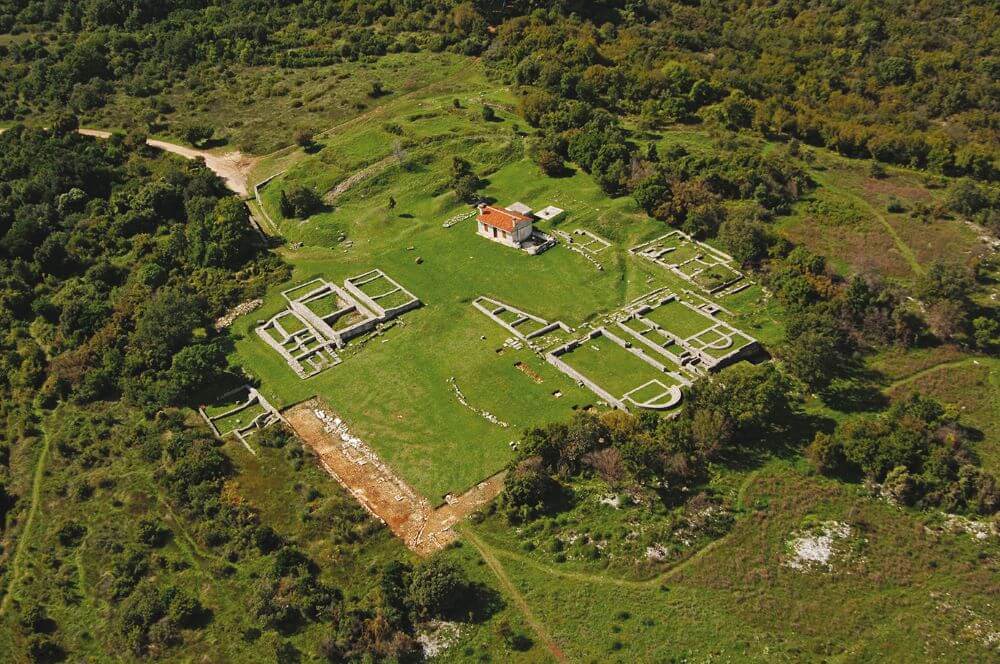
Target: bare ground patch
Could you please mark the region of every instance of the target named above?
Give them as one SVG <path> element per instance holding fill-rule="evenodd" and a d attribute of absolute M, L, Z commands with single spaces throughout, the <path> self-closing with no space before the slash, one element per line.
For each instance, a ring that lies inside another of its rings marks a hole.
<path fill-rule="evenodd" d="M 392 471 L 366 443 L 330 424 L 340 419 L 332 409 L 317 397 L 287 410 L 284 415 L 297 434 L 316 454 L 325 470 L 339 482 L 371 513 L 386 524 L 410 549 L 421 555 L 428 555 L 445 547 L 457 537 L 452 526 L 495 498 L 502 488 L 504 473 L 499 473 L 484 480 L 458 497 L 447 497 L 445 504 L 435 508 Z"/>

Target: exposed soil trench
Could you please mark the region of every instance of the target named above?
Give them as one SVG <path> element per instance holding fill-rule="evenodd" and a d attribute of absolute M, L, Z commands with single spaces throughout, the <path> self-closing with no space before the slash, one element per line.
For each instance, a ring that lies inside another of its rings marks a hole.
<path fill-rule="evenodd" d="M 242 196 L 248 196 L 247 175 L 257 161 L 236 151 L 220 155 L 155 139 L 148 139 L 146 144 L 151 147 L 175 154 L 190 160 L 199 159 L 204 159 L 206 166 L 220 177 L 231 191 Z M 107 138 L 112 134 L 108 131 L 89 129 L 80 129 L 79 134 L 100 138 Z"/>
<path fill-rule="evenodd" d="M 428 555 L 445 547 L 457 537 L 452 526 L 495 498 L 503 486 L 504 472 L 489 477 L 461 495 L 435 508 L 399 477 L 364 443 L 348 441 L 321 418 L 320 412 L 329 418 L 336 417 L 335 412 L 317 397 L 287 410 L 283 414 L 296 433 L 317 455 L 323 468 L 349 491 L 371 513 L 382 521 L 412 550 L 420 555 Z"/>

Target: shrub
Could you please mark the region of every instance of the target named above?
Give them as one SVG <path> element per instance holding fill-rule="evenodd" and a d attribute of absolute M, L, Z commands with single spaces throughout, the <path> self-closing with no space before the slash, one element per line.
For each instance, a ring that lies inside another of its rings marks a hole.
<path fill-rule="evenodd" d="M 193 124 L 188 126 L 184 130 L 184 137 L 187 142 L 196 147 L 208 140 L 214 135 L 214 129 L 211 125 Z"/>
<path fill-rule="evenodd" d="M 536 156 L 536 160 L 543 173 L 551 177 L 557 177 L 566 173 L 566 166 L 562 157 L 557 153 L 551 150 L 540 150 Z"/>
<path fill-rule="evenodd" d="M 844 453 L 842 444 L 833 437 L 825 433 L 820 432 L 815 435 L 813 440 L 807 447 L 805 451 L 806 456 L 817 470 L 822 474 L 829 475 L 841 472 L 845 467 L 847 462 Z"/>
<path fill-rule="evenodd" d="M 539 458 L 524 460 L 506 476 L 500 498 L 500 504 L 510 522 L 517 523 L 530 520 L 548 512 L 561 495 L 562 489 L 559 483 L 549 475 L 542 471 Z"/>
<path fill-rule="evenodd" d="M 430 559 L 415 568 L 409 580 L 408 599 L 420 617 L 425 618 L 437 617 L 442 618 L 454 615 L 469 599 L 468 594 L 470 584 L 464 572 L 454 562 L 439 556 Z"/>
<path fill-rule="evenodd" d="M 314 140 L 314 135 L 311 130 L 301 129 L 294 133 L 294 142 L 301 147 L 305 148 L 312 147 Z"/>
<path fill-rule="evenodd" d="M 280 207 L 282 215 L 288 218 L 305 218 L 319 211 L 323 208 L 322 200 L 315 191 L 303 185 L 292 185 L 281 192 Z"/>

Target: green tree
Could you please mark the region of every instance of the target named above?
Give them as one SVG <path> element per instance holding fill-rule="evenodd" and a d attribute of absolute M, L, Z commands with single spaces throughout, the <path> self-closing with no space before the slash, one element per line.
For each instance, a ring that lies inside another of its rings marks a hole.
<path fill-rule="evenodd" d="M 499 499 L 499 504 L 510 522 L 515 523 L 531 520 L 550 511 L 561 495 L 561 488 L 558 482 L 541 468 L 540 459 L 528 459 L 520 463 L 509 472 L 504 481 L 504 486 Z"/>
<path fill-rule="evenodd" d="M 980 316 L 972 320 L 973 330 L 973 336 L 976 346 L 984 352 L 990 353 L 1000 349 L 1000 322 L 995 318 Z"/>
<path fill-rule="evenodd" d="M 209 140 L 213 137 L 215 130 L 211 125 L 199 124 L 190 124 L 184 130 L 184 138 L 190 144 L 196 147 Z"/>
<path fill-rule="evenodd" d="M 722 223 L 719 232 L 719 239 L 730 254 L 743 265 L 757 263 L 767 255 L 768 241 L 766 231 L 761 223 L 745 219 L 741 217 L 732 217 Z"/>
<path fill-rule="evenodd" d="M 842 370 L 846 359 L 840 351 L 838 339 L 823 329 L 806 330 L 786 342 L 781 350 L 780 355 L 789 373 L 801 381 L 811 390 L 820 391 L 828 387 L 833 380 Z"/>
<path fill-rule="evenodd" d="M 469 595 L 470 583 L 462 569 L 453 562 L 441 556 L 437 556 L 429 559 L 416 567 L 410 577 L 408 591 L 409 601 L 421 618 L 442 618 L 453 617 L 457 611 L 470 600 Z"/>

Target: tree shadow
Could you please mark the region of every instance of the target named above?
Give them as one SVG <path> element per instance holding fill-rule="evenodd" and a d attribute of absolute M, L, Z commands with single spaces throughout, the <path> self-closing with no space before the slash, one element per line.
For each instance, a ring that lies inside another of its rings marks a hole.
<path fill-rule="evenodd" d="M 466 599 L 461 608 L 462 616 L 455 615 L 454 618 L 475 624 L 483 623 L 504 609 L 506 605 L 501 594 L 494 589 L 482 583 L 474 582 L 469 585 L 466 592 Z"/>
<path fill-rule="evenodd" d="M 819 395 L 826 405 L 840 412 L 849 413 L 871 412 L 884 409 L 889 403 L 889 398 L 881 391 L 886 379 L 884 375 L 866 366 L 861 361 L 852 361 L 842 367 L 839 375 L 825 388 L 819 391 Z"/>
<path fill-rule="evenodd" d="M 868 381 L 852 379 L 837 379 L 819 394 L 825 404 L 838 411 L 848 413 L 857 413 L 878 411 L 883 409 L 889 405 L 889 399 L 881 390 L 879 386 Z"/>
<path fill-rule="evenodd" d="M 224 146 L 229 144 L 229 140 L 228 137 L 213 137 L 203 141 L 196 147 L 203 150 L 208 150 Z"/>
<path fill-rule="evenodd" d="M 563 179 L 572 177 L 578 174 L 578 170 L 565 163 L 560 167 L 546 172 L 546 175 L 555 179 Z"/>
<path fill-rule="evenodd" d="M 214 612 L 209 608 L 202 606 L 200 610 L 193 615 L 186 625 L 193 629 L 203 629 L 210 625 L 214 620 Z"/>

